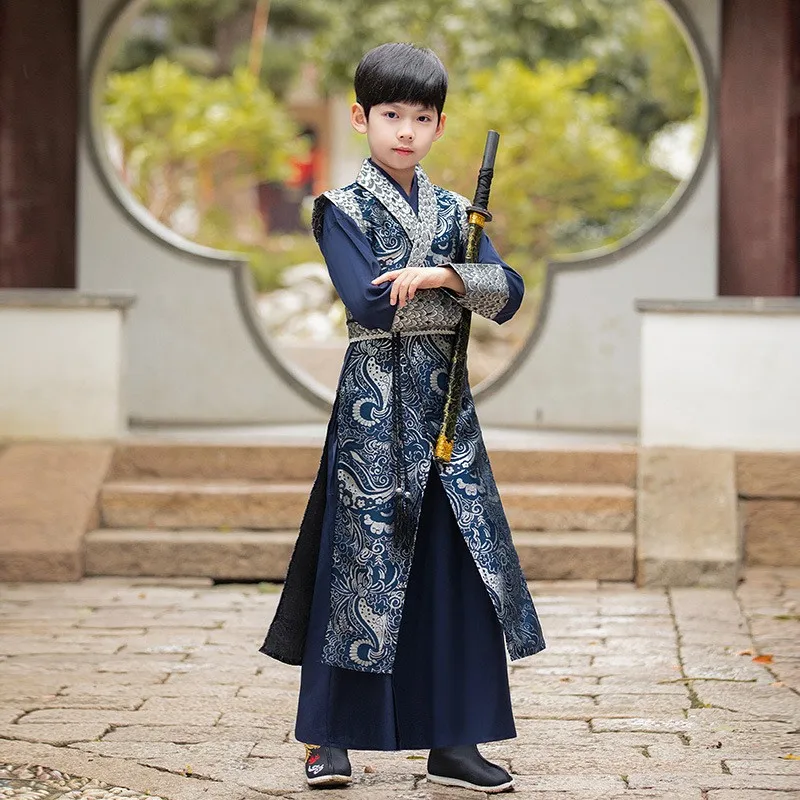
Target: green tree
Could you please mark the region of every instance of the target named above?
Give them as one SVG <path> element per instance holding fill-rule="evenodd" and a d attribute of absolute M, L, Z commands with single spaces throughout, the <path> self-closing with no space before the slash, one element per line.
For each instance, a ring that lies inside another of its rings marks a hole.
<path fill-rule="evenodd" d="M 290 174 L 290 159 L 299 149 L 296 128 L 274 96 L 244 69 L 236 69 L 232 75 L 211 79 L 190 74 L 180 65 L 162 58 L 133 72 L 111 74 L 108 79 L 105 98 L 105 125 L 119 144 L 122 177 L 129 189 L 156 218 L 168 225 L 172 225 L 174 212 L 188 202 L 195 206 L 202 221 L 219 213 L 219 199 L 240 185 L 250 189 L 260 180 L 283 180 Z"/>
<path fill-rule="evenodd" d="M 597 65 L 591 60 L 565 65 L 542 61 L 534 72 L 518 60 L 502 60 L 494 69 L 473 73 L 469 85 L 451 99 L 453 111 L 441 143 L 435 145 L 426 163 L 433 178 L 471 198 L 486 132 L 491 127 L 502 133 L 493 187 L 491 236 L 516 267 L 538 269 L 545 258 L 555 252 L 573 251 L 606 244 L 630 232 L 640 221 L 642 199 L 653 195 L 659 205 L 670 195 L 675 182 L 642 162 L 636 138 L 613 125 L 615 106 L 607 96 L 586 93 L 583 88 L 596 73 Z M 465 169 L 464 164 L 475 164 L 474 170 Z"/>

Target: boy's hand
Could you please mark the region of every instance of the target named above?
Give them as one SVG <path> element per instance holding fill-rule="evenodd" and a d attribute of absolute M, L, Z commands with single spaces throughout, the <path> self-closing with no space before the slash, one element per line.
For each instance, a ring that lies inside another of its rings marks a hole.
<path fill-rule="evenodd" d="M 462 295 L 466 291 L 463 281 L 455 270 L 448 266 L 442 267 L 411 267 L 385 272 L 372 281 L 372 285 L 379 285 L 388 281 L 392 281 L 390 300 L 391 305 L 399 304 L 400 309 L 413 299 L 418 289 L 448 288 Z"/>

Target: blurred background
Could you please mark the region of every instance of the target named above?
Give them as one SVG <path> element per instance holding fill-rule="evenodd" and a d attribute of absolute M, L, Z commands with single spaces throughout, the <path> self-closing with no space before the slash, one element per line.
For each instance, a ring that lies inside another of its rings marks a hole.
<path fill-rule="evenodd" d="M 433 181 L 471 197 L 487 128 L 495 128 L 503 134 L 493 188 L 491 236 L 503 258 L 526 277 L 525 305 L 512 321 L 499 327 L 481 318 L 474 319 L 469 368 L 473 387 L 503 372 L 531 334 L 537 320 L 546 262 L 555 255 L 611 250 L 660 217 L 694 172 L 706 134 L 708 116 L 698 71 L 683 30 L 672 11 L 659 0 L 436 0 L 402 3 L 368 0 L 152 0 L 141 5 L 118 44 L 102 87 L 102 132 L 109 159 L 128 193 L 157 221 L 195 243 L 243 254 L 252 270 L 262 331 L 282 357 L 317 383 L 334 390 L 347 340 L 342 309 L 309 228 L 311 200 L 322 191 L 354 180 L 367 143 L 347 129 L 354 68 L 365 51 L 387 40 L 409 41 L 434 48 L 450 72 L 447 133 L 423 164 Z"/>

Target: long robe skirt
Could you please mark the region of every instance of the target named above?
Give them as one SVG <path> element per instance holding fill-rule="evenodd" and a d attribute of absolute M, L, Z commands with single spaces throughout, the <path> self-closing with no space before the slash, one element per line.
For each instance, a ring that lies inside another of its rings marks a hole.
<path fill-rule="evenodd" d="M 335 426 L 331 426 L 328 442 L 328 486 L 314 594 L 303 662 L 295 735 L 300 742 L 359 750 L 383 750 L 424 749 L 509 739 L 516 736 L 509 689 L 506 653 L 502 629 L 488 594 L 462 536 L 434 463 L 425 492 L 392 675 L 367 673 L 323 665 L 321 655 L 329 612 L 331 547 L 336 498 L 334 467 L 336 457 Z"/>

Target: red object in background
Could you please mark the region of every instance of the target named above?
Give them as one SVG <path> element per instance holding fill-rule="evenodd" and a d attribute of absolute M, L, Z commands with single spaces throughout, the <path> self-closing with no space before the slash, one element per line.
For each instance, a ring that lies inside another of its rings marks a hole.
<path fill-rule="evenodd" d="M 318 148 L 312 146 L 307 156 L 303 158 L 298 158 L 292 159 L 293 176 L 286 181 L 286 185 L 294 189 L 304 190 L 304 194 L 313 194 L 315 182 L 319 173 L 320 160 Z"/>

